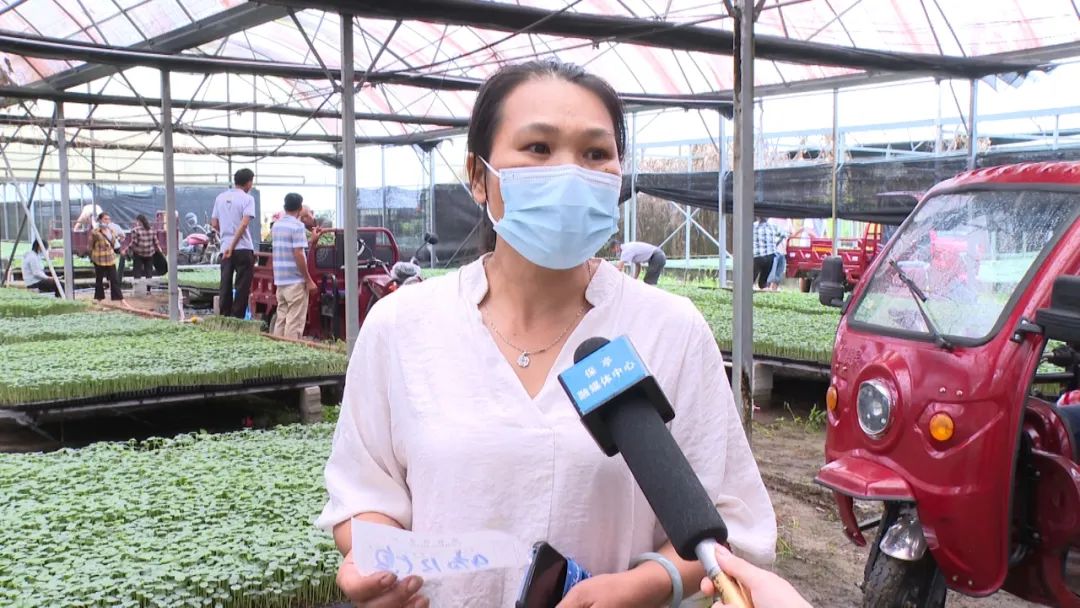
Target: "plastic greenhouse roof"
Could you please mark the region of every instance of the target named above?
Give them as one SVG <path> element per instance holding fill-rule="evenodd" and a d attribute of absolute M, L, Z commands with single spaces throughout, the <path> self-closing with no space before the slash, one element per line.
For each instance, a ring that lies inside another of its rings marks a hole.
<path fill-rule="evenodd" d="M 235 0 L 0 0 L 0 33 L 175 53 L 340 68 L 340 15 L 304 6 L 328 4 L 281 0 L 267 6 Z M 674 96 L 726 92 L 732 88 L 733 65 L 731 56 L 637 44 L 635 34 L 587 39 L 491 29 L 482 26 L 358 16 L 354 30 L 354 68 L 359 75 L 365 71 L 483 79 L 504 63 L 553 56 L 575 62 L 608 79 L 622 93 Z M 1080 54 L 1080 8 L 1075 0 L 902 0 L 762 0 L 756 35 L 891 53 L 920 53 L 950 57 L 1020 57 L 1035 49 L 1049 49 L 1060 57 Z M 258 75 L 172 73 L 177 147 L 273 149 L 286 137 L 229 138 L 213 135 L 212 129 L 334 136 L 341 131 L 338 119 L 222 111 L 206 107 L 186 109 L 183 101 L 246 102 L 312 111 L 338 111 L 339 99 L 331 82 Z M 87 68 L 78 61 L 29 57 L 0 50 L 0 88 L 21 87 L 47 91 L 59 85 L 73 92 L 148 98 L 160 97 L 160 78 L 156 69 L 135 66 L 113 75 L 111 69 L 85 82 L 76 75 Z M 650 20 L 658 28 L 698 27 L 730 32 L 733 21 L 721 0 L 499 0 L 491 6 L 513 5 L 546 9 L 566 15 L 597 15 Z M 365 85 L 355 98 L 357 113 L 467 118 L 475 94 L 468 90 L 433 90 L 405 84 Z M 95 120 L 147 126 L 146 132 L 110 130 L 88 124 L 78 137 L 105 145 L 148 145 L 156 141 L 158 107 L 103 105 L 92 112 Z M 869 74 L 852 68 L 760 60 L 755 63 L 755 84 L 777 93 L 793 85 Z M 357 131 L 360 136 L 397 136 L 440 128 L 380 120 L 359 121 Z M 52 104 L 8 101 L 6 116 L 52 116 Z M 288 141 L 289 149 L 331 154 L 336 150 L 331 141 Z M 67 117 L 77 125 L 90 114 L 92 105 L 66 104 Z M 207 41 L 197 39 L 213 25 L 223 34 Z"/>

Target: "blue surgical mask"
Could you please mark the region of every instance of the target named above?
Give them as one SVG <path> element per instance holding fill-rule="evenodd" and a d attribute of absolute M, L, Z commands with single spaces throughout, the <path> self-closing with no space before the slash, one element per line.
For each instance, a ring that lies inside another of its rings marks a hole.
<path fill-rule="evenodd" d="M 508 168 L 497 171 L 481 158 L 487 167 L 499 177 L 504 207 L 504 216 L 498 222 L 489 214 L 497 234 L 522 256 L 538 266 L 556 270 L 569 269 L 582 264 L 595 254 L 617 230 L 619 197 L 622 183 L 621 176 L 583 168 L 577 165 L 539 166 Z"/>

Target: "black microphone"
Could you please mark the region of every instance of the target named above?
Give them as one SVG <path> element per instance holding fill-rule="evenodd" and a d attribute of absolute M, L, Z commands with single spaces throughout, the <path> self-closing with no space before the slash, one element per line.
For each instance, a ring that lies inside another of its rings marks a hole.
<path fill-rule="evenodd" d="M 726 602 L 738 601 L 737 589 L 720 571 L 715 559 L 716 544 L 727 542 L 727 528 L 717 509 L 665 424 L 674 417 L 674 410 L 626 336 L 609 341 L 603 338 L 588 338 L 575 351 L 574 366 L 559 375 L 560 382 L 582 419 L 583 424 L 603 451 L 610 457 L 620 452 L 679 556 L 688 561 L 701 560 Z"/>

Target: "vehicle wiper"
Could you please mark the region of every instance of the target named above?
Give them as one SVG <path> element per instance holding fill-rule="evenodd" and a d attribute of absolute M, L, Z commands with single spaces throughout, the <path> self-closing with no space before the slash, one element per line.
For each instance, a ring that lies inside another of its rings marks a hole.
<path fill-rule="evenodd" d="M 936 345 L 943 349 L 951 352 L 955 348 L 954 344 L 945 337 L 936 324 L 924 304 L 929 298 L 904 271 L 899 267 L 895 260 L 890 260 L 889 264 L 895 271 L 898 277 L 908 289 L 915 301 L 918 309 Z"/>

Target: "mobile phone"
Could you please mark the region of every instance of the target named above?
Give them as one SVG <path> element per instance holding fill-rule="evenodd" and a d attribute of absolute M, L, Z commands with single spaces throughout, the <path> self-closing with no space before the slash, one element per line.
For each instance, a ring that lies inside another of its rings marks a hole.
<path fill-rule="evenodd" d="M 533 557 L 520 591 L 515 608 L 555 608 L 564 595 L 567 581 L 568 559 L 546 542 L 537 542 L 533 548 Z"/>

